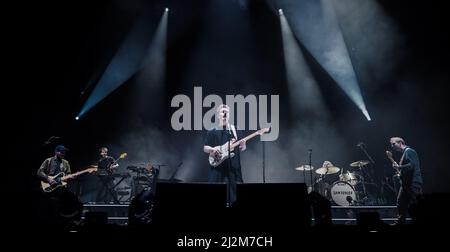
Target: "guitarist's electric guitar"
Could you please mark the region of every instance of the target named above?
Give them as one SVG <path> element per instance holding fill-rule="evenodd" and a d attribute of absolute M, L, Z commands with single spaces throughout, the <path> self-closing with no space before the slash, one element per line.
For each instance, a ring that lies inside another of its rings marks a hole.
<path fill-rule="evenodd" d="M 394 160 L 392 152 L 388 151 L 386 151 L 387 158 L 391 161 L 392 164 L 396 164 L 396 161 Z M 396 177 L 400 177 L 401 175 L 400 170 L 398 168 L 394 167 L 395 171 L 395 175 Z"/>
<path fill-rule="evenodd" d="M 219 166 L 222 162 L 228 158 L 232 158 L 235 154 L 234 155 L 233 150 L 238 146 L 239 146 L 242 141 L 247 141 L 258 135 L 262 135 L 270 130 L 270 128 L 263 128 L 249 135 L 248 136 L 237 141 L 233 140 L 224 144 L 223 145 L 214 147 L 215 148 L 219 147 L 219 152 L 215 154 L 211 153 L 209 156 L 209 164 L 214 167 L 215 167 Z M 229 152 L 229 146 L 230 148 L 231 155 Z"/>
<path fill-rule="evenodd" d="M 98 168 L 88 168 L 88 169 L 81 171 L 77 172 L 73 174 L 66 175 L 62 172 L 54 176 L 48 176 L 53 179 L 56 183 L 52 185 L 47 182 L 41 181 L 41 187 L 44 192 L 51 192 L 60 187 L 68 185 L 67 184 L 66 180 L 75 178 L 75 177 L 85 173 L 91 173 L 98 170 L 96 169 Z"/>
<path fill-rule="evenodd" d="M 116 168 L 114 167 L 118 162 L 119 160 L 124 159 L 127 155 L 127 153 L 122 153 L 119 157 L 119 158 L 114 161 L 109 167 L 109 170 L 112 171 L 112 169 Z"/>

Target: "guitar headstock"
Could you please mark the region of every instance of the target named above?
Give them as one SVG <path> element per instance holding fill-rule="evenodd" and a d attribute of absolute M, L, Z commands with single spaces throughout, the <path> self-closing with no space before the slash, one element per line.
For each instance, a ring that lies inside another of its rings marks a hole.
<path fill-rule="evenodd" d="M 119 158 L 120 159 L 122 159 L 126 157 L 127 155 L 127 153 L 122 153 Z"/>
<path fill-rule="evenodd" d="M 262 135 L 270 131 L 270 127 L 266 127 L 268 128 L 263 128 L 258 131 L 259 134 Z"/>

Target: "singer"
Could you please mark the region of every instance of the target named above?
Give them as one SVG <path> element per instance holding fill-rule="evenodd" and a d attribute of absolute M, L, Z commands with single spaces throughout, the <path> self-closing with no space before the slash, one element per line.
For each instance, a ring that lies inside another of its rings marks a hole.
<path fill-rule="evenodd" d="M 242 138 L 242 133 L 233 125 L 229 123 L 230 110 L 228 105 L 223 104 L 218 106 L 216 112 L 216 116 L 218 120 L 218 126 L 212 129 L 207 132 L 204 144 L 203 151 L 209 154 L 216 154 L 220 155 L 220 146 L 228 142 L 229 140 L 234 141 Z M 240 152 L 246 150 L 246 142 L 242 141 L 239 146 L 240 147 L 233 150 L 234 156 L 228 160 L 227 160 L 216 167 L 211 166 L 208 177 L 208 182 L 216 183 L 219 182 L 229 182 L 230 189 L 229 194 L 229 203 L 233 203 L 236 199 L 236 182 L 243 182 L 241 170 L 240 157 Z"/>

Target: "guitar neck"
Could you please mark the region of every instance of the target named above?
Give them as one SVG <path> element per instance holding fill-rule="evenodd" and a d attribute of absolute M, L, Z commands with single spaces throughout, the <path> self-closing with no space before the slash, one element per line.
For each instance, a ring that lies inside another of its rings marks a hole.
<path fill-rule="evenodd" d="M 395 164 L 396 162 L 393 158 L 392 153 L 387 151 L 386 152 L 387 158 L 392 162 L 390 163 Z M 395 169 L 397 174 L 399 175 L 400 174 L 400 170 L 396 167 L 393 168 Z"/>
<path fill-rule="evenodd" d="M 125 154 L 126 155 L 123 154 L 113 162 L 110 166 L 117 164 L 118 161 L 122 159 L 127 155 Z"/>
<path fill-rule="evenodd" d="M 82 170 L 84 171 L 80 171 L 72 174 L 67 175 L 62 177 L 61 180 L 67 180 L 69 178 L 77 176 L 90 171 L 91 170 Z"/>
<path fill-rule="evenodd" d="M 391 152 L 387 151 L 386 150 L 386 155 L 389 160 L 393 163 L 395 163 L 395 160 L 394 160 Z"/>
<path fill-rule="evenodd" d="M 232 148 L 234 148 L 239 145 L 242 141 L 247 141 L 253 138 L 258 135 L 259 135 L 259 131 L 257 131 L 247 136 L 246 137 L 239 140 L 232 144 Z"/>

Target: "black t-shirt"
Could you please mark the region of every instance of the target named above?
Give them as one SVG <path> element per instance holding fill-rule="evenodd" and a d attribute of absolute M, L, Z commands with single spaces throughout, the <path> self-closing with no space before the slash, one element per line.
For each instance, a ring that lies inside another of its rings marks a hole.
<path fill-rule="evenodd" d="M 214 147 L 225 144 L 225 143 L 231 139 L 235 138 L 232 132 L 232 131 L 215 128 L 213 128 L 207 132 L 205 140 L 205 145 L 209 146 Z M 240 164 L 240 149 L 238 145 L 233 151 L 235 155 L 231 160 L 231 166 L 236 169 L 240 169 L 241 165 Z M 230 160 L 226 159 L 217 167 L 216 168 L 220 169 L 226 167 L 228 167 L 229 161 Z M 242 132 L 238 130 L 236 130 L 236 135 L 237 133 L 238 140 L 242 138 Z"/>
<path fill-rule="evenodd" d="M 98 161 L 98 169 L 101 170 L 105 170 L 110 168 L 110 167 L 114 162 L 114 158 L 110 156 L 106 156 L 108 157 L 102 158 Z"/>

